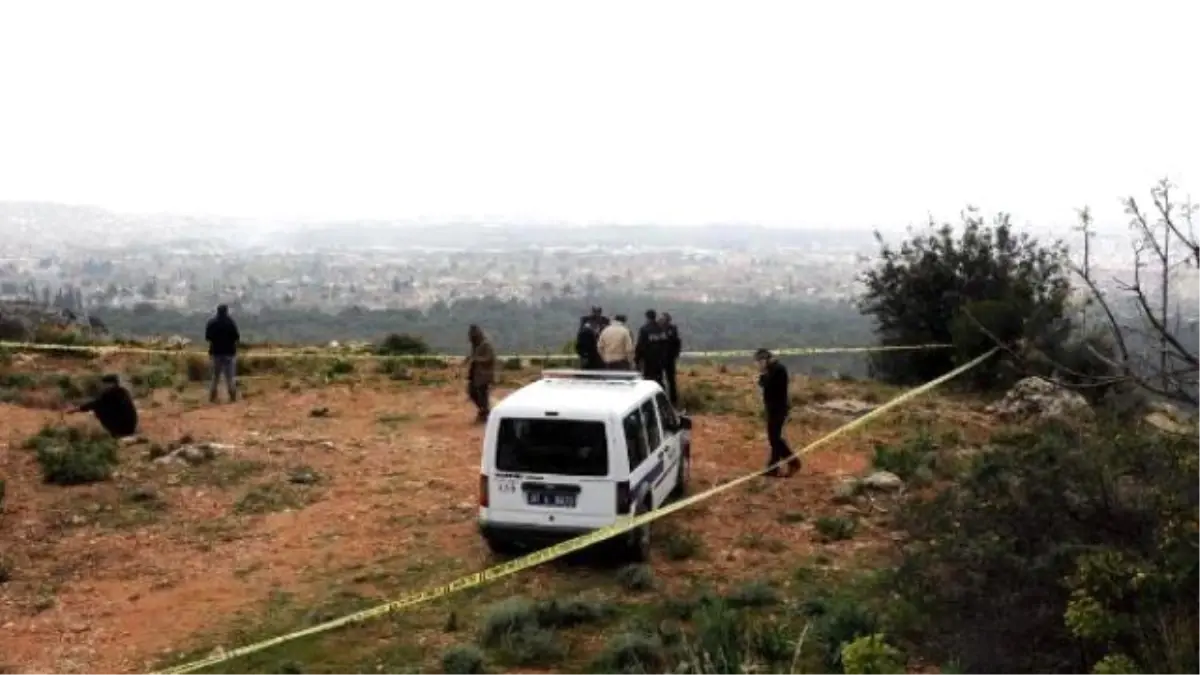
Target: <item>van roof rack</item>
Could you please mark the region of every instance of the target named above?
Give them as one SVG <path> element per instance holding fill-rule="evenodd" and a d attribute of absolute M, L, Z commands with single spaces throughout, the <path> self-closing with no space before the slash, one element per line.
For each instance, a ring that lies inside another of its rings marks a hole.
<path fill-rule="evenodd" d="M 542 371 L 542 380 L 572 380 L 606 382 L 617 382 L 632 383 L 643 379 L 640 373 L 636 371 L 619 371 L 607 370 L 603 371 L 591 370 L 551 369 Z"/>

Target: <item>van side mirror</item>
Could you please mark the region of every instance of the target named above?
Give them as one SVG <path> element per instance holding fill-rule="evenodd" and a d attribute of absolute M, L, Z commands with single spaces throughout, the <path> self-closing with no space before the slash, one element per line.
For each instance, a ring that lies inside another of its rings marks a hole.
<path fill-rule="evenodd" d="M 683 430 L 692 430 L 692 421 L 690 417 L 686 415 L 679 415 L 679 428 Z"/>

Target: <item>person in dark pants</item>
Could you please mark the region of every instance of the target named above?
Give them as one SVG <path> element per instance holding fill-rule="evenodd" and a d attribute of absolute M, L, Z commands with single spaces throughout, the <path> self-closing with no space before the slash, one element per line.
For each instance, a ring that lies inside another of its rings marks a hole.
<path fill-rule="evenodd" d="M 789 375 L 787 370 L 767 349 L 758 349 L 754 356 L 760 372 L 758 383 L 761 389 L 766 416 L 767 435 L 770 448 L 770 456 L 767 465 L 773 467 L 767 474 L 771 476 L 791 476 L 799 470 L 801 465 L 800 459 L 793 453 L 783 436 L 783 428 L 789 414 L 790 402 L 788 389 L 789 383 Z M 780 468 L 773 465 L 790 458 L 781 475 Z"/>
<path fill-rule="evenodd" d="M 137 431 L 138 415 L 133 399 L 128 390 L 121 385 L 117 376 L 112 374 L 104 376 L 101 380 L 103 388 L 96 398 L 69 411 L 73 413 L 92 412 L 103 428 L 114 438 L 122 438 L 134 435 Z"/>
<path fill-rule="evenodd" d="M 670 313 L 664 311 L 659 318 L 659 322 L 666 336 L 667 352 L 664 375 L 667 386 L 669 399 L 673 406 L 678 404 L 677 379 L 677 363 L 681 353 L 681 339 L 677 328 L 673 322 Z"/>
<path fill-rule="evenodd" d="M 480 327 L 473 324 L 468 328 L 468 337 L 471 348 L 470 354 L 467 358 L 469 364 L 468 375 L 468 396 L 477 408 L 476 422 L 481 423 L 486 421 L 490 413 L 489 390 L 494 381 L 494 377 L 496 356 L 493 347 Z"/>
<path fill-rule="evenodd" d="M 667 335 L 657 320 L 657 315 L 654 309 L 650 309 L 645 312 L 646 321 L 640 329 L 635 348 L 635 361 L 644 379 L 656 381 L 664 390 L 667 388 L 664 379 L 665 368 L 668 354 L 667 347 Z"/>
<path fill-rule="evenodd" d="M 224 376 L 230 402 L 237 400 L 236 378 L 236 359 L 237 349 L 240 342 L 240 335 L 236 322 L 228 315 L 228 308 L 224 303 L 217 307 L 215 316 L 208 321 L 205 332 L 205 338 L 209 345 L 209 353 L 212 364 L 212 376 L 210 388 L 210 402 L 217 403 L 219 379 Z"/>

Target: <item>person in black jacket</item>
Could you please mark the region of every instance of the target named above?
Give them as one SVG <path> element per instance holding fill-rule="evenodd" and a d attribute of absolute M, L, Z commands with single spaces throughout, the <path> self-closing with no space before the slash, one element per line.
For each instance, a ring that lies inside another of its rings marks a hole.
<path fill-rule="evenodd" d="M 101 381 L 104 386 L 96 398 L 71 410 L 70 413 L 92 412 L 104 429 L 116 439 L 134 435 L 137 431 L 138 415 L 133 399 L 128 390 L 121 386 L 118 377 L 110 374 L 103 377 Z"/>
<path fill-rule="evenodd" d="M 767 465 L 772 467 L 783 460 L 790 458 L 782 475 L 778 467 L 773 468 L 766 474 L 772 476 L 791 476 L 799 470 L 801 465 L 800 458 L 793 453 L 783 436 L 783 427 L 789 414 L 790 402 L 788 389 L 789 383 L 789 375 L 785 366 L 781 363 L 766 349 L 758 349 L 754 356 L 760 372 L 758 383 L 761 389 L 766 416 L 767 435 L 770 446 L 770 456 Z"/>
<path fill-rule="evenodd" d="M 664 376 L 667 386 L 669 399 L 673 406 L 678 404 L 677 379 L 677 363 L 681 353 L 681 340 L 677 327 L 673 323 L 671 315 L 667 312 L 663 312 L 660 316 L 659 321 L 666 336 L 667 352 Z"/>
<path fill-rule="evenodd" d="M 217 307 L 216 315 L 207 322 L 205 333 L 205 338 L 209 345 L 209 353 L 212 363 L 212 378 L 210 388 L 210 402 L 217 403 L 219 379 L 224 376 L 230 401 L 237 401 L 236 380 L 236 357 L 240 336 L 237 325 L 228 313 L 228 308 L 224 303 Z"/>
<path fill-rule="evenodd" d="M 663 389 L 667 388 L 664 379 L 667 358 L 668 354 L 667 335 L 657 320 L 657 314 L 653 308 L 645 311 L 646 321 L 639 330 L 635 348 L 635 361 L 644 378 L 658 382 Z"/>
<path fill-rule="evenodd" d="M 598 345 L 598 337 L 600 333 L 609 322 L 607 318 L 603 316 L 602 308 L 593 306 L 589 316 L 582 317 L 576 339 L 576 352 L 580 359 L 580 368 L 585 369 L 604 369 L 604 364 L 599 354 Z"/>

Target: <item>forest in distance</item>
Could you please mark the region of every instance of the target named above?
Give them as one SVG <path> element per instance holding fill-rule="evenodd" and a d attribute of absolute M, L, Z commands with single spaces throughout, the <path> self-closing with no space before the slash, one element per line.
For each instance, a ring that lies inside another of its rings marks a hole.
<path fill-rule="evenodd" d="M 352 307 L 333 313 L 287 309 L 271 309 L 255 313 L 238 313 L 236 305 L 230 307 L 246 342 L 325 344 L 331 341 L 377 341 L 394 332 L 421 337 L 437 354 L 466 352 L 466 327 L 474 322 L 484 328 L 500 353 L 562 354 L 574 339 L 580 320 L 594 303 L 577 299 L 556 299 L 536 304 L 488 299 L 472 299 L 436 304 L 427 310 L 369 310 Z M 634 330 L 643 322 L 645 309 L 670 312 L 681 333 L 685 350 L 700 351 L 796 347 L 865 346 L 876 343 L 871 322 L 850 302 L 765 302 L 756 304 L 663 302 L 650 297 L 611 297 L 594 300 L 609 317 L 623 312 Z M 208 313 L 189 313 L 143 307 L 135 310 L 104 309 L 95 312 L 114 335 L 125 337 L 180 335 L 201 344 Z M 856 354 L 837 358 L 823 357 L 819 371 L 864 374 L 866 361 Z"/>

